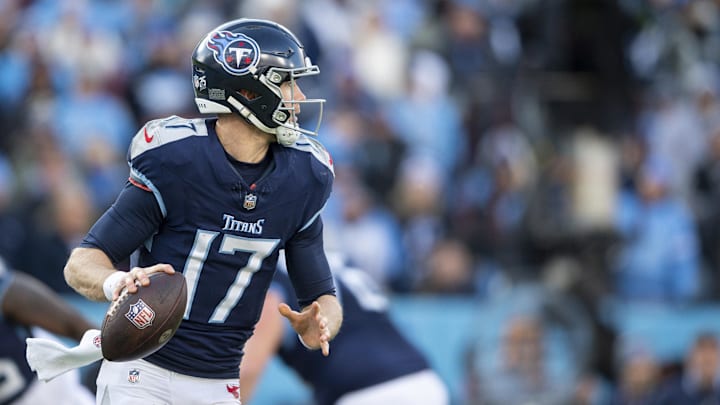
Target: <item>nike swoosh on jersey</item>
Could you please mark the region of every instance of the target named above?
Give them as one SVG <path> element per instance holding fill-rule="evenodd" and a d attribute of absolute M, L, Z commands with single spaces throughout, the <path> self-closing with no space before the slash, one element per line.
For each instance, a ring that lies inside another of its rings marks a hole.
<path fill-rule="evenodd" d="M 154 135 L 150 136 L 148 133 L 147 128 L 145 128 L 144 131 L 144 138 L 147 143 L 151 143 L 154 138 Z"/>

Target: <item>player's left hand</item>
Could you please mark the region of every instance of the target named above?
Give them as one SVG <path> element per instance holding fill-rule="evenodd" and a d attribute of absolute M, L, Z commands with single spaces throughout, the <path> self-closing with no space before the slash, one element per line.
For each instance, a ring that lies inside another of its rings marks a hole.
<path fill-rule="evenodd" d="M 328 321 L 326 317 L 322 315 L 320 303 L 316 301 L 299 312 L 292 310 L 287 304 L 283 303 L 279 304 L 278 309 L 281 315 L 288 319 L 291 325 L 306 346 L 312 349 L 321 349 L 323 355 L 328 357 L 329 351 L 330 331 L 328 327 Z"/>

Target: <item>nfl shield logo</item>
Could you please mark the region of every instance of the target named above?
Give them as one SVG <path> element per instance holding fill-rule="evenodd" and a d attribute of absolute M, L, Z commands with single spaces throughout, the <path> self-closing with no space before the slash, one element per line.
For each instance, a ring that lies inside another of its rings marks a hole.
<path fill-rule="evenodd" d="M 244 199 L 243 206 L 245 209 L 250 210 L 254 209 L 256 207 L 257 197 L 257 196 L 251 193 L 247 193 L 249 194 L 246 194 Z"/>
<path fill-rule="evenodd" d="M 131 383 L 137 383 L 139 380 L 139 370 L 135 369 L 133 369 L 129 371 L 128 380 Z"/>
<path fill-rule="evenodd" d="M 139 329 L 143 329 L 151 325 L 153 320 L 155 316 L 155 312 L 140 298 L 136 303 L 131 305 L 129 310 L 124 316 L 135 326 Z"/>

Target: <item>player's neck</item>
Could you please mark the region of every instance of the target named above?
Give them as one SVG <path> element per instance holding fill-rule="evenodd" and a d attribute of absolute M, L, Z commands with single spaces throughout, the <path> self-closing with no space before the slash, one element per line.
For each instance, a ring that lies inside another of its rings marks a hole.
<path fill-rule="evenodd" d="M 273 138 L 271 134 L 264 133 L 249 125 L 241 117 L 224 117 L 217 120 L 216 133 L 225 151 L 236 160 L 240 162 L 251 163 L 259 163 L 266 155 Z"/>

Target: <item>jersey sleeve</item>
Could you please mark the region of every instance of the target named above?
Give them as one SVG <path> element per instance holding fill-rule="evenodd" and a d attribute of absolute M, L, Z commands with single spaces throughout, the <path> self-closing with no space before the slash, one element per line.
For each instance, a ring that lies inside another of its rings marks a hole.
<path fill-rule="evenodd" d="M 177 154 L 178 149 L 173 149 L 172 144 L 185 138 L 196 136 L 207 136 L 207 127 L 198 120 L 189 120 L 174 116 L 166 118 L 150 121 L 143 126 L 132 139 L 127 155 L 127 159 L 130 170 L 129 181 L 135 186 L 152 193 L 156 200 L 164 217 L 167 216 L 167 203 L 175 198 L 182 198 L 182 192 L 173 186 L 176 182 L 176 168 L 188 163 L 190 156 Z"/>
<path fill-rule="evenodd" d="M 330 294 L 335 296 L 335 287 L 331 271 L 324 250 L 323 239 L 323 226 L 321 218 L 317 218 L 308 228 L 297 234 L 286 244 L 285 253 L 285 258 L 289 275 L 297 297 L 300 307 L 304 307 L 322 295 Z"/>
<path fill-rule="evenodd" d="M 334 180 L 334 167 L 332 159 L 329 153 L 320 142 L 311 137 L 304 136 L 301 141 L 297 142 L 293 147 L 310 155 L 310 169 L 312 173 L 313 183 L 313 187 L 310 193 L 310 198 L 302 226 L 300 227 L 299 232 L 302 232 L 311 226 L 319 217 L 331 193 Z"/>
<path fill-rule="evenodd" d="M 114 203 L 98 220 L 92 227 L 81 243 L 80 247 L 88 247 L 97 248 L 106 253 L 113 263 L 117 263 L 126 258 L 138 247 L 149 240 L 159 227 L 162 221 L 163 216 L 153 194 L 128 182 Z"/>
<path fill-rule="evenodd" d="M 129 181 L 132 185 L 145 191 L 151 192 L 157 201 L 163 216 L 167 216 L 167 211 L 163 194 L 161 190 L 161 183 L 164 175 L 170 175 L 168 170 L 164 167 L 164 163 L 159 148 L 163 144 L 162 140 L 161 127 L 157 121 L 150 121 L 134 136 L 128 151 L 127 160 L 130 168 Z"/>

